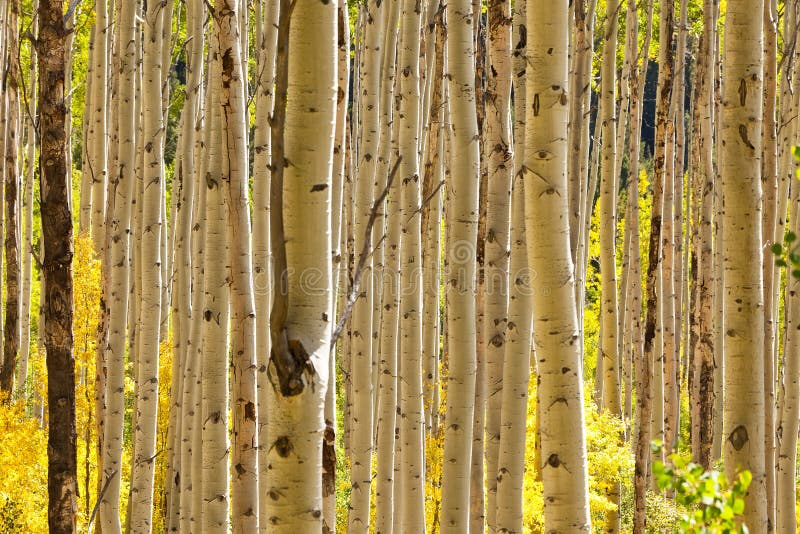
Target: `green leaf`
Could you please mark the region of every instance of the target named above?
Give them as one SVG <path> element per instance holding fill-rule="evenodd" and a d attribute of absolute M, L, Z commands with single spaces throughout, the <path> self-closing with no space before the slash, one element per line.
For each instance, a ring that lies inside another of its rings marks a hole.
<path fill-rule="evenodd" d="M 796 160 L 800 161 L 800 146 L 793 146 L 792 149 L 792 153 Z"/>
<path fill-rule="evenodd" d="M 794 242 L 797 238 L 797 236 L 794 232 L 790 231 L 788 231 L 785 236 L 784 240 L 786 243 L 790 243 Z"/>
<path fill-rule="evenodd" d="M 783 246 L 779 243 L 775 243 L 771 246 L 771 250 L 773 254 L 778 256 L 782 255 L 783 251 Z"/>
<path fill-rule="evenodd" d="M 778 259 L 777 261 L 776 259 L 776 266 L 781 267 L 786 267 L 787 265 L 786 261 L 782 259 Z"/>

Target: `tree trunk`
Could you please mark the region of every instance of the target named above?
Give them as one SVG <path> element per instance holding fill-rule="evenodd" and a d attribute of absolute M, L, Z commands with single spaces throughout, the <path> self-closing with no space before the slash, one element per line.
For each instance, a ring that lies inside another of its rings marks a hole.
<path fill-rule="evenodd" d="M 602 125 L 602 136 L 604 140 L 601 149 L 600 238 L 601 295 L 600 319 L 601 323 L 601 336 L 598 365 L 603 369 L 603 409 L 618 417 L 622 417 L 620 389 L 620 355 L 618 351 L 618 314 L 616 265 L 617 195 L 617 150 L 616 71 L 618 20 L 620 4 L 617 0 L 608 0 L 601 72 L 600 113 L 598 119 Z M 621 488 L 618 483 L 610 485 L 606 492 L 607 499 L 617 506 L 617 510 L 611 511 L 606 515 L 605 531 L 610 533 L 619 532 L 619 509 Z"/>
<path fill-rule="evenodd" d="M 20 309 L 20 276 L 18 212 L 18 192 L 20 179 L 17 160 L 19 137 L 20 96 L 19 91 L 20 74 L 19 55 L 19 0 L 12 0 L 9 4 L 9 12 L 7 20 L 8 33 L 7 56 L 4 81 L 7 104 L 6 112 L 5 155 L 4 161 L 5 169 L 5 209 L 5 231 L 6 281 L 7 293 L 5 303 L 5 319 L 2 368 L 0 366 L 0 390 L 9 396 L 13 393 L 20 338 L 20 327 L 19 323 Z"/>
<path fill-rule="evenodd" d="M 270 189 L 272 154 L 271 130 L 269 123 L 274 103 L 275 59 L 278 43 L 279 2 L 259 0 L 260 14 L 258 28 L 262 28 L 257 43 L 257 53 L 258 83 L 255 89 L 255 109 L 253 171 L 253 272 L 255 285 L 257 378 L 258 410 L 259 517 L 264 519 L 268 503 L 267 458 L 268 452 L 265 445 L 268 441 L 266 413 L 267 393 L 270 384 L 266 374 L 270 351 L 269 315 L 273 290 L 272 281 L 270 231 Z M 267 521 L 259 521 L 259 532 L 266 533 L 268 529 Z"/>
<path fill-rule="evenodd" d="M 692 301 L 692 327 L 691 346 L 693 373 L 692 387 L 689 392 L 691 407 L 691 433 L 693 461 L 707 469 L 711 469 L 712 459 L 714 404 L 714 347 L 712 314 L 713 292 L 712 220 L 714 187 L 713 139 L 714 109 L 712 103 L 712 92 L 714 80 L 713 59 L 717 19 L 717 1 L 705 0 L 703 8 L 704 27 L 700 41 L 696 77 L 694 153 L 693 199 L 696 204 L 694 257 L 692 269 L 694 273 Z"/>
<path fill-rule="evenodd" d="M 486 120 L 485 131 L 488 169 L 487 214 L 486 219 L 487 231 L 484 243 L 485 273 L 484 292 L 484 349 L 486 357 L 486 372 L 487 394 L 485 428 L 486 433 L 485 452 L 487 479 L 486 517 L 489 531 L 496 532 L 495 514 L 496 510 L 497 476 L 500 437 L 505 335 L 508 321 L 507 314 L 509 295 L 509 239 L 511 208 L 511 180 L 513 169 L 513 155 L 511 147 L 511 9 L 510 2 L 503 0 L 491 0 L 488 9 L 488 62 L 485 98 Z"/>
<path fill-rule="evenodd" d="M 135 532 L 149 533 L 152 529 L 153 485 L 156 450 L 156 433 L 158 402 L 159 356 L 160 329 L 162 305 L 161 298 L 161 252 L 160 248 L 162 217 L 161 207 L 164 197 L 164 164 L 163 151 L 164 125 L 161 110 L 161 48 L 164 44 L 161 30 L 164 23 L 164 13 L 159 4 L 147 4 L 144 27 L 142 103 L 143 140 L 148 140 L 143 147 L 144 162 L 140 179 L 142 190 L 142 225 L 140 258 L 142 265 L 141 290 L 141 303 L 137 333 L 137 377 L 136 418 L 131 486 L 132 498 L 129 505 L 131 512 L 131 529 Z"/>
<path fill-rule="evenodd" d="M 525 145 L 525 92 L 526 67 L 525 54 L 526 22 L 525 2 L 516 5 L 513 18 L 513 33 L 514 53 L 513 57 L 514 87 L 514 109 L 519 110 L 514 116 L 514 174 L 511 205 L 511 230 L 509 272 L 508 328 L 505 334 L 502 400 L 497 469 L 489 472 L 490 477 L 496 477 L 497 483 L 496 510 L 489 509 L 490 519 L 494 517 L 494 532 L 522 532 L 523 527 L 526 426 L 530 370 L 532 313 L 531 300 L 531 274 L 528 268 L 527 245 L 525 238 L 525 203 L 522 169 Z"/>
<path fill-rule="evenodd" d="M 31 67 L 26 99 L 30 113 L 26 115 L 25 123 L 27 132 L 27 151 L 24 175 L 25 177 L 23 198 L 21 207 L 23 220 L 23 233 L 21 262 L 22 278 L 21 311 L 21 330 L 20 353 L 16 381 L 18 394 L 25 398 L 29 398 L 28 381 L 28 368 L 30 353 L 31 315 L 31 299 L 33 256 L 33 206 L 34 184 L 36 177 L 36 162 L 37 132 L 34 122 L 37 110 L 34 93 L 36 86 L 36 52 L 35 47 L 30 47 Z M 38 4 L 34 1 L 34 17 Z M 36 20 L 32 31 L 36 31 Z"/>
<path fill-rule="evenodd" d="M 77 467 L 75 406 L 75 383 L 72 326 L 72 220 L 68 192 L 71 188 L 66 162 L 66 131 L 64 97 L 64 64 L 66 33 L 64 23 L 62 0 L 40 0 L 38 11 L 40 28 L 38 37 L 39 121 L 41 140 L 39 166 L 41 185 L 41 206 L 43 251 L 42 266 L 46 302 L 51 305 L 44 307 L 44 332 L 48 381 L 48 530 L 54 534 L 70 534 L 76 532 Z"/>
<path fill-rule="evenodd" d="M 353 424 L 351 440 L 351 494 L 348 515 L 348 533 L 368 532 L 370 523 L 371 462 L 373 446 L 372 324 L 373 304 L 373 282 L 372 257 L 364 263 L 360 284 L 359 293 L 353 306 L 351 319 L 352 333 L 350 349 L 353 404 L 351 414 Z M 357 102 L 360 107 L 360 123 L 362 138 L 357 155 L 358 168 L 354 186 L 355 206 L 353 233 L 357 265 L 359 261 L 358 255 L 371 235 L 364 234 L 373 204 L 380 131 L 380 67 L 382 56 L 381 46 L 383 39 L 383 3 L 375 0 L 366 5 L 367 12 L 362 31 L 364 47 L 360 63 L 361 86 Z"/>
<path fill-rule="evenodd" d="M 90 75 L 92 79 L 89 103 L 85 110 L 89 117 L 86 141 L 87 145 L 89 169 L 83 169 L 91 178 L 91 208 L 90 229 L 95 251 L 102 259 L 105 246 L 105 214 L 107 198 L 108 150 L 107 149 L 108 66 L 109 37 L 108 10 L 107 0 L 94 0 L 95 21 L 93 31 L 94 45 L 91 51 L 91 64 Z"/>
<path fill-rule="evenodd" d="M 215 19 L 218 51 L 222 61 L 220 96 L 221 121 L 221 193 L 225 208 L 229 262 L 232 371 L 232 400 L 233 434 L 231 460 L 232 495 L 231 500 L 233 533 L 255 532 L 258 528 L 257 398 L 256 397 L 255 309 L 250 232 L 246 106 L 246 71 L 241 63 L 240 32 L 247 29 L 239 27 L 238 0 L 224 0 Z M 227 367 L 226 351 L 219 354 L 223 359 L 220 368 Z M 219 405 L 208 413 L 226 411 L 225 405 Z M 207 256 L 218 262 L 218 256 Z M 223 321 L 220 326 L 227 327 Z"/>
<path fill-rule="evenodd" d="M 542 467 L 545 509 L 545 531 L 589 532 L 590 527 L 580 345 L 581 333 L 575 302 L 574 271 L 570 248 L 567 192 L 568 46 L 568 2 L 556 3 L 529 1 L 527 8 L 528 46 L 527 91 L 524 174 L 525 180 L 525 212 L 529 267 L 537 275 L 533 282 L 533 314 L 535 327 L 534 339 L 539 375 L 538 408 L 542 455 L 537 459 Z"/>
<path fill-rule="evenodd" d="M 763 0 L 735 0 L 728 3 L 726 15 L 721 118 L 721 151 L 722 201 L 724 288 L 723 320 L 725 336 L 724 356 L 725 360 L 724 442 L 723 453 L 727 475 L 731 481 L 738 470 L 749 469 L 753 477 L 746 499 L 743 520 L 753 532 L 766 532 L 768 520 L 766 505 L 764 448 L 764 332 L 761 227 L 761 137 L 763 94 Z"/>
<path fill-rule="evenodd" d="M 475 53 L 472 27 L 474 16 L 470 0 L 455 0 L 447 3 L 448 35 L 447 69 L 452 131 L 451 163 L 452 179 L 448 184 L 448 193 L 451 198 L 446 249 L 447 264 L 447 350 L 449 354 L 448 367 L 447 401 L 443 459 L 441 529 L 442 533 L 461 533 L 468 529 L 470 514 L 470 472 L 475 393 L 476 355 L 476 312 L 474 295 L 476 290 L 476 251 L 478 215 L 478 186 L 480 171 L 477 119 L 475 104 Z"/>
<path fill-rule="evenodd" d="M 273 174 L 271 224 L 274 246 L 277 289 L 271 319 L 272 349 L 268 373 L 271 382 L 268 388 L 268 474 L 270 482 L 269 499 L 265 515 L 274 533 L 319 532 L 322 528 L 322 493 L 321 478 L 325 396 L 328 380 L 333 302 L 331 291 L 330 200 L 336 101 L 337 7 L 334 3 L 321 5 L 310 0 L 297 0 L 289 19 L 287 11 L 290 2 L 283 0 L 281 6 L 282 30 L 288 29 L 288 56 L 278 56 L 278 88 L 273 125 L 273 157 L 278 157 L 277 173 Z M 285 109 L 280 94 L 288 74 L 288 92 Z M 314 69 L 307 69 L 307 62 L 312 59 L 316 64 Z M 312 281 L 303 273 L 318 273 Z"/>
<path fill-rule="evenodd" d="M 797 326 L 800 319 L 800 298 L 798 280 L 792 276 L 787 278 L 787 286 L 785 291 L 786 337 L 783 360 L 782 382 L 780 391 L 779 416 L 776 435 L 778 447 L 776 481 L 776 508 L 777 512 L 775 530 L 779 532 L 792 532 L 797 530 L 796 506 L 796 470 L 798 429 L 800 421 L 800 340 Z M 785 47 L 785 56 L 782 74 L 781 108 L 788 113 L 781 113 L 782 120 L 781 129 L 782 135 L 780 146 L 785 148 L 781 153 L 779 183 L 793 182 L 798 166 L 787 147 L 798 142 L 800 130 L 797 119 L 797 112 L 800 108 L 800 85 L 789 74 L 799 72 L 800 58 L 800 49 L 793 43 L 794 50 Z M 796 35 L 800 4 L 796 2 L 785 7 L 784 35 Z M 792 232 L 800 235 L 800 189 L 792 187 Z M 789 60 L 790 53 L 794 56 Z"/>
<path fill-rule="evenodd" d="M 108 371 L 106 383 L 106 418 L 102 443 L 102 482 L 108 485 L 105 493 L 100 501 L 99 518 L 102 531 L 107 534 L 121 534 L 122 528 L 119 506 L 123 464 L 123 442 L 125 410 L 125 357 L 130 275 L 129 260 L 131 252 L 132 212 L 132 198 L 134 193 L 136 148 L 135 75 L 137 68 L 136 48 L 139 42 L 136 38 L 135 19 L 139 2 L 127 2 L 120 6 L 117 30 L 119 34 L 120 43 L 124 43 L 124 50 L 120 50 L 120 62 L 118 102 L 119 109 L 118 118 L 119 135 L 118 164 L 111 178 L 115 191 L 112 220 L 109 229 L 111 247 L 108 256 L 110 272 L 109 333 L 106 359 Z"/>

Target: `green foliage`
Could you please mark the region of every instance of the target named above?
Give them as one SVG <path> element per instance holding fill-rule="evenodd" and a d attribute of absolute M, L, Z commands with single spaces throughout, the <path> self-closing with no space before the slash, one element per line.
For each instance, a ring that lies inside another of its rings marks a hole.
<path fill-rule="evenodd" d="M 770 249 L 772 253 L 777 258 L 775 262 L 778 267 L 787 268 L 793 278 L 800 279 L 800 245 L 797 234 L 791 231 L 787 231 L 785 235 L 783 244 L 779 243 L 774 243 Z M 793 146 L 792 153 L 796 160 L 800 163 L 800 146 Z M 798 179 L 800 179 L 800 166 L 796 171 Z"/>
<path fill-rule="evenodd" d="M 752 480 L 751 472 L 745 470 L 739 474 L 731 485 L 725 475 L 715 470 L 705 471 L 702 466 L 690 462 L 680 455 L 674 454 L 669 456 L 670 464 L 655 460 L 652 470 L 659 489 L 674 493 L 674 499 L 677 504 L 685 507 L 687 511 L 678 522 L 678 533 L 717 533 L 721 534 L 736 533 L 747 534 L 749 529 L 738 521 L 744 510 L 746 492 Z M 661 452 L 661 443 L 654 443 L 652 447 L 655 455 Z"/>

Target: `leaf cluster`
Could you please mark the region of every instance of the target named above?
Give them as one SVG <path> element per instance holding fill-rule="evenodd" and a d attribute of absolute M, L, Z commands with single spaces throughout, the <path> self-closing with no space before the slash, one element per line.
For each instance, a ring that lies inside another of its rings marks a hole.
<path fill-rule="evenodd" d="M 705 471 L 702 466 L 691 462 L 677 454 L 671 454 L 667 463 L 655 460 L 652 470 L 659 489 L 674 493 L 675 502 L 688 510 L 678 522 L 678 532 L 704 534 L 746 534 L 750 531 L 740 520 L 744 510 L 747 490 L 752 480 L 752 474 L 746 470 L 739 473 L 731 485 L 723 473 L 715 470 Z M 655 442 L 652 447 L 654 454 L 660 453 L 662 444 Z"/>

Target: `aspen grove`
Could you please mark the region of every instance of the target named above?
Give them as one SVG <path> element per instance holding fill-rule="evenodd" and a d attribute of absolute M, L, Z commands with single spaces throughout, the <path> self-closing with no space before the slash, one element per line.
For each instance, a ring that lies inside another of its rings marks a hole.
<path fill-rule="evenodd" d="M 0 0 L 0 533 L 423 534 L 727 532 L 799 533 L 800 332 L 800 0 Z"/>

